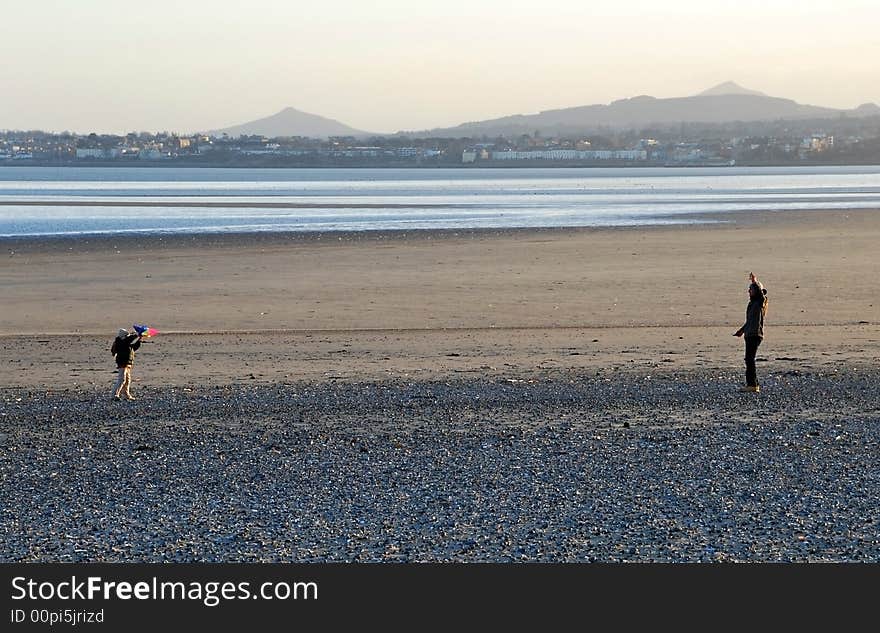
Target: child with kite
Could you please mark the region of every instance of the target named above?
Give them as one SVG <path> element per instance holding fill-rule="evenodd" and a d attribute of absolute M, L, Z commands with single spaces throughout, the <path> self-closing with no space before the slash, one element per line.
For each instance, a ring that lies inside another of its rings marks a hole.
<path fill-rule="evenodd" d="M 129 333 L 125 328 L 120 328 L 111 348 L 111 352 L 115 357 L 118 375 L 113 391 L 113 399 L 120 400 L 123 393 L 128 400 L 135 400 L 130 392 L 131 372 L 135 352 L 140 346 L 142 338 L 151 336 L 158 331 L 146 326 L 135 324 L 133 333 Z"/>

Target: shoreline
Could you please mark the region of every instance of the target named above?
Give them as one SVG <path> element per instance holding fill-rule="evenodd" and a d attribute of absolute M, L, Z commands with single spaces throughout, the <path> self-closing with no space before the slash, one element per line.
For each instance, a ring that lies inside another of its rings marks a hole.
<path fill-rule="evenodd" d="M 496 237 L 527 237 L 532 233 L 538 236 L 563 237 L 577 234 L 674 230 L 691 230 L 708 229 L 726 226 L 738 226 L 833 223 L 849 216 L 872 216 L 880 212 L 878 208 L 851 208 L 847 209 L 828 209 L 756 210 L 662 214 L 648 217 L 685 220 L 681 222 L 585 226 L 426 228 L 315 230 L 204 231 L 182 232 L 137 232 L 24 235 L 0 235 L 0 247 L 15 243 L 34 250 L 65 242 L 78 246 L 93 241 L 100 245 L 120 240 L 127 245 L 142 244 L 146 248 L 173 245 L 184 247 L 251 245 L 277 245 L 333 241 L 358 241 L 369 242 L 446 239 L 478 239 Z"/>
<path fill-rule="evenodd" d="M 557 236 L 581 233 L 646 230 L 668 228 L 670 224 L 555 227 L 533 227 L 417 228 L 348 230 L 328 231 L 276 230 L 254 231 L 144 232 L 94 233 L 0 236 L 0 247 L 14 243 L 36 250 L 67 241 L 72 245 L 81 245 L 93 241 L 100 245 L 121 240 L 126 246 L 140 244 L 146 249 L 171 245 L 196 248 L 215 246 L 270 246 L 339 241 L 371 242 L 404 241 L 425 241 L 437 239 L 475 239 L 537 235 L 542 236 Z M 694 227 L 704 224 L 717 224 L 733 221 L 728 219 L 711 222 L 682 223 L 674 225 Z M 701 218 L 714 214 L 694 214 Z"/>
<path fill-rule="evenodd" d="M 801 161 L 785 163 L 756 162 L 738 162 L 732 166 L 728 161 L 709 161 L 702 163 L 643 162 L 639 164 L 628 161 L 583 162 L 574 164 L 568 161 L 523 161 L 529 164 L 510 164 L 515 161 L 502 160 L 489 164 L 460 163 L 422 164 L 415 163 L 347 164 L 330 163 L 322 164 L 280 164 L 271 162 L 230 164 L 226 162 L 220 163 L 153 161 L 148 162 L 136 160 L 129 162 L 107 161 L 70 162 L 32 161 L 25 164 L 21 161 L 0 162 L 0 167 L 88 168 L 137 168 L 238 169 L 406 169 L 422 170 L 443 169 L 542 169 L 661 168 L 677 169 L 702 168 L 737 168 L 741 167 L 776 168 L 819 167 L 877 167 L 880 163 L 867 158 L 865 162 L 830 162 L 818 161 L 805 164 Z"/>

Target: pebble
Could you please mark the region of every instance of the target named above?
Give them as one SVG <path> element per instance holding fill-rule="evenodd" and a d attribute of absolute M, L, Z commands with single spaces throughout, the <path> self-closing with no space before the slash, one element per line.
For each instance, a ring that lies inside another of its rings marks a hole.
<path fill-rule="evenodd" d="M 174 389 L 140 388 L 136 402 L 112 403 L 105 393 L 78 387 L 62 392 L 0 388 L 0 516 L 5 529 L 0 558 L 8 562 L 118 562 L 541 561 L 545 562 L 880 561 L 880 524 L 875 520 L 880 481 L 880 371 L 846 369 L 826 374 L 807 372 L 763 375 L 761 394 L 738 394 L 739 372 L 652 371 L 650 375 L 630 372 L 598 379 L 589 373 L 555 372 L 539 379 L 515 375 L 488 378 L 476 375 L 448 380 L 266 384 L 252 383 Z"/>

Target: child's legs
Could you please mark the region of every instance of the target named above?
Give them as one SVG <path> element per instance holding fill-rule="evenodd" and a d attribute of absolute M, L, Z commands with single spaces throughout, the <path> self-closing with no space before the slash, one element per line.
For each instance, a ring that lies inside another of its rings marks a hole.
<path fill-rule="evenodd" d="M 126 377 L 128 368 L 123 368 L 118 368 L 118 373 L 116 381 L 114 385 L 113 392 L 114 397 L 119 397 Z"/>
<path fill-rule="evenodd" d="M 124 370 L 124 376 L 123 389 L 126 396 L 130 396 L 131 372 L 131 367 L 126 367 Z"/>

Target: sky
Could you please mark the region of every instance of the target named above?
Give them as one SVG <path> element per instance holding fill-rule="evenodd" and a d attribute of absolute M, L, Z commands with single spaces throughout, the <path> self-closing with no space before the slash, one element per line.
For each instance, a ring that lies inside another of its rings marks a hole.
<path fill-rule="evenodd" d="M 0 129 L 119 133 L 134 131 L 171 131 L 186 133 L 229 126 L 268 116 L 288 106 L 341 121 L 358 129 L 380 133 L 425 129 L 550 109 L 600 103 L 646 94 L 661 98 L 693 95 L 728 79 L 755 90 L 813 105 L 848 108 L 880 100 L 880 5 L 877 0 L 792 1 L 784 0 L 626 0 L 604 1 L 576 0 L 321 0 L 150 0 L 138 3 L 119 0 L 0 0 Z"/>

